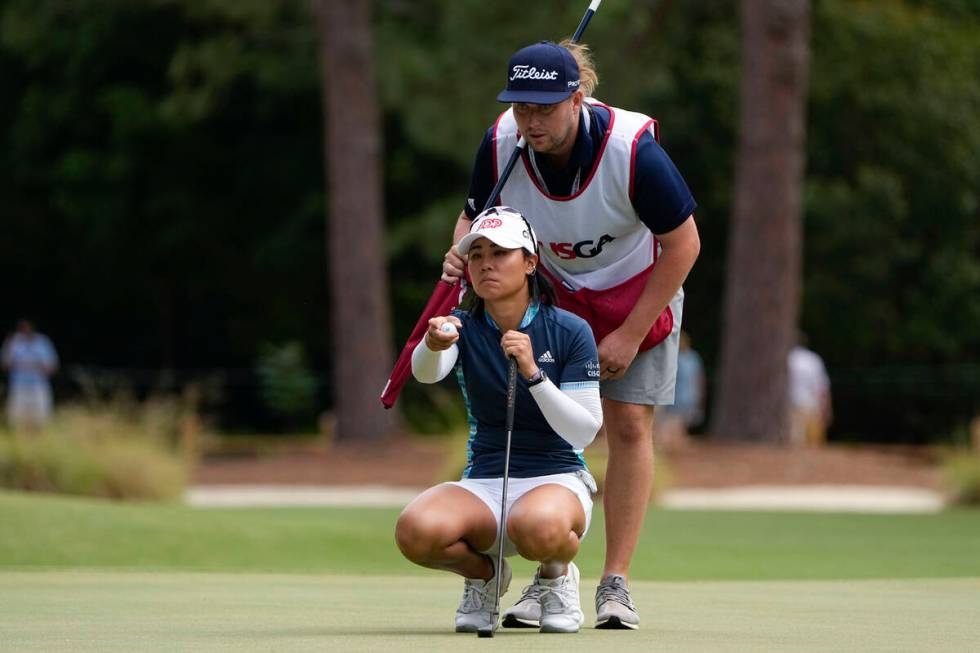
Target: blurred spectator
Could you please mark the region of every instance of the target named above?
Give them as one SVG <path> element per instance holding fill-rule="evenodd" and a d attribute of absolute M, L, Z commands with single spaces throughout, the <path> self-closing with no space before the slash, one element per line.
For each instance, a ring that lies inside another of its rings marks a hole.
<path fill-rule="evenodd" d="M 806 347 L 806 336 L 799 333 L 797 346 L 791 350 L 788 358 L 789 376 L 789 397 L 791 417 L 790 444 L 817 447 L 822 446 L 826 440 L 826 430 L 832 420 L 832 410 L 829 378 L 822 360 L 820 356 Z"/>
<path fill-rule="evenodd" d="M 689 430 L 701 424 L 704 418 L 705 389 L 706 385 L 702 357 L 692 348 L 689 335 L 682 331 L 680 337 L 674 403 L 663 407 L 655 422 L 655 440 L 660 446 L 669 447 L 681 446 L 686 443 Z"/>
<path fill-rule="evenodd" d="M 7 417 L 14 431 L 35 431 L 40 429 L 51 416 L 53 400 L 49 379 L 58 369 L 58 356 L 50 340 L 45 336 L 35 331 L 33 324 L 29 320 L 23 319 L 18 322 L 16 331 L 6 339 L 0 352 L 3 369 L 9 372 L 7 407 Z"/>

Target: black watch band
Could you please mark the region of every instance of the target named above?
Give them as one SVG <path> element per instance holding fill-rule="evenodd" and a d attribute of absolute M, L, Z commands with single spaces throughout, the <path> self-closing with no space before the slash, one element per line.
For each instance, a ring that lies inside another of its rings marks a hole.
<path fill-rule="evenodd" d="M 539 369 L 533 376 L 528 379 L 527 387 L 532 387 L 539 384 L 543 382 L 548 378 L 546 374 L 543 370 Z"/>

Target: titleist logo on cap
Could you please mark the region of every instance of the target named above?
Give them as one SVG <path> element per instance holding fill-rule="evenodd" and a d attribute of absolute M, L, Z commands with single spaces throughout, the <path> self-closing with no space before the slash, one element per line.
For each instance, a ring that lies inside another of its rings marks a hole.
<path fill-rule="evenodd" d="M 553 70 L 549 71 L 543 70 L 539 70 L 535 67 L 526 65 L 515 65 L 512 70 L 513 74 L 509 77 L 510 81 L 517 79 L 529 79 L 556 80 L 558 76 L 558 70 Z"/>

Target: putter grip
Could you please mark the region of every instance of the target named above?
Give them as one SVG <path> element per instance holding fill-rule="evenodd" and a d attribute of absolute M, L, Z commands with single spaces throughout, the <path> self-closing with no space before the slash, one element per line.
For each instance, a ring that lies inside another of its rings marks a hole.
<path fill-rule="evenodd" d="M 602 0 L 593 0 L 590 5 L 573 35 L 571 39 L 572 43 L 578 43 L 582 36 L 592 17 L 596 13 Z"/>

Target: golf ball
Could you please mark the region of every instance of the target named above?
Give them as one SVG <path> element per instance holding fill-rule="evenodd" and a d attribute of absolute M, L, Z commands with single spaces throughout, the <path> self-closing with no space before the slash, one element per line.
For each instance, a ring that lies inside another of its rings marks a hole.
<path fill-rule="evenodd" d="M 440 330 L 441 332 L 449 334 L 454 334 L 458 333 L 456 326 L 450 322 L 446 322 L 441 325 Z"/>

